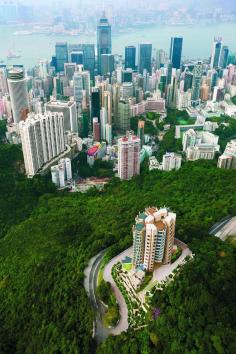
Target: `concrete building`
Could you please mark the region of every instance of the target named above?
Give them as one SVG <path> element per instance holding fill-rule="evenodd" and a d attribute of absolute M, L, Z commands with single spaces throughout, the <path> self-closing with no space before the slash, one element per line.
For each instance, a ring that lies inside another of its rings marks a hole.
<path fill-rule="evenodd" d="M 144 212 L 138 214 L 135 220 L 135 224 L 133 227 L 133 266 L 136 268 L 141 267 L 148 271 L 152 272 L 154 269 L 155 263 L 163 264 L 167 264 L 171 262 L 172 251 L 174 243 L 176 214 L 171 212 L 166 208 L 158 209 L 154 207 L 146 208 Z"/>
<path fill-rule="evenodd" d="M 10 97 L 14 123 L 18 123 L 22 120 L 26 119 L 30 109 L 27 88 L 27 81 L 23 70 L 19 68 L 14 68 L 8 71 L 8 84 Z"/>
<path fill-rule="evenodd" d="M 128 180 L 132 178 L 133 176 L 141 174 L 140 173 L 140 140 L 137 136 L 133 135 L 129 135 L 123 137 L 118 140 L 118 175 L 121 180 Z"/>
<path fill-rule="evenodd" d="M 76 102 L 72 101 L 71 101 L 52 100 L 45 104 L 45 110 L 46 112 L 59 113 L 63 113 L 64 119 L 64 131 L 69 131 L 77 133 L 78 131 L 78 124 L 77 117 Z"/>
<path fill-rule="evenodd" d="M 130 122 L 131 112 L 129 103 L 126 102 L 122 100 L 118 103 L 118 111 L 117 124 L 117 128 L 121 133 L 125 133 L 126 131 L 130 129 Z"/>
<path fill-rule="evenodd" d="M 236 140 L 231 140 L 227 145 L 223 154 L 219 157 L 218 162 L 218 168 L 220 168 L 236 170 Z"/>
<path fill-rule="evenodd" d="M 98 65 L 98 73 L 101 74 L 101 60 L 102 54 L 111 54 L 112 48 L 111 29 L 111 25 L 110 25 L 108 20 L 106 17 L 105 13 L 104 13 L 98 24 L 97 29 L 97 45 Z"/>
<path fill-rule="evenodd" d="M 162 166 L 162 170 L 165 171 L 177 170 L 181 168 L 181 165 L 182 159 L 181 155 L 180 155 L 173 153 L 165 153 L 167 154 L 163 155 Z"/>
<path fill-rule="evenodd" d="M 29 115 L 26 121 L 21 121 L 19 124 L 19 128 L 22 144 L 25 167 L 28 177 L 32 177 L 47 163 L 57 156 L 64 152 L 66 148 L 64 134 L 64 118 L 62 113 L 46 113 L 43 115 L 37 115 L 33 114 Z"/>
<path fill-rule="evenodd" d="M 58 165 L 55 165 L 51 167 L 51 172 L 52 182 L 59 188 L 63 188 L 66 186 L 66 182 L 71 181 L 72 179 L 72 175 L 71 160 L 70 158 L 66 158 L 64 159 L 60 159 Z"/>
<path fill-rule="evenodd" d="M 196 131 L 192 129 L 190 129 L 184 133 L 182 143 L 183 141 L 183 150 L 186 154 L 188 160 L 194 161 L 200 159 L 214 159 L 215 155 L 215 153 L 219 151 L 220 147 L 218 144 L 219 137 L 209 132 L 203 131 Z"/>

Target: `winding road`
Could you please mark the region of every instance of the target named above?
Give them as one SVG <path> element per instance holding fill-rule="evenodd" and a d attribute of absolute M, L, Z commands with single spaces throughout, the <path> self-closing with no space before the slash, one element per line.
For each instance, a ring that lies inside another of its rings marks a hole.
<path fill-rule="evenodd" d="M 115 328 L 106 328 L 102 322 L 102 317 L 106 309 L 102 303 L 97 299 L 96 294 L 97 282 L 99 270 L 104 255 L 107 250 L 104 250 L 90 260 L 85 272 L 85 276 L 84 285 L 93 306 L 97 313 L 94 329 L 94 336 L 99 343 L 105 340 L 110 335 L 118 335 L 127 330 L 128 328 L 128 309 L 125 301 L 111 274 L 112 267 L 127 256 L 132 256 L 132 247 L 130 247 L 112 259 L 104 268 L 103 277 L 105 281 L 110 283 L 119 305 L 120 313 L 120 320 Z M 187 256 L 192 256 L 192 253 L 186 244 L 179 240 L 175 239 L 175 244 L 182 248 L 182 254 L 173 264 L 164 265 L 153 272 L 153 280 L 157 280 L 159 282 L 167 279 L 167 278 L 179 264 L 183 264 Z M 145 297 L 145 290 L 139 293 L 140 298 Z"/>

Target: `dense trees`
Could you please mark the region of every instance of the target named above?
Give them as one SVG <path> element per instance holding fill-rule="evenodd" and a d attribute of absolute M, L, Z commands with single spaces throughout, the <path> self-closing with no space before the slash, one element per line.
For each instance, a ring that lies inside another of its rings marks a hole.
<path fill-rule="evenodd" d="M 223 216 L 236 213 L 236 172 L 217 169 L 213 161 L 202 161 L 191 163 L 185 163 L 179 171 L 167 172 L 154 171 L 150 172 L 144 167 L 141 175 L 130 181 L 122 182 L 114 177 L 101 193 L 94 191 L 84 194 L 57 194 L 52 185 L 41 178 L 27 180 L 18 171 L 21 165 L 21 151 L 16 147 L 9 147 L 6 160 L 4 146 L 0 152 L 0 160 L 4 167 L 1 171 L 0 214 L 2 237 L 0 244 L 0 353 L 92 353 L 92 326 L 94 315 L 83 287 L 83 271 L 89 258 L 97 253 L 102 249 L 112 245 L 109 256 L 115 255 L 132 244 L 131 228 L 137 213 L 148 205 L 167 206 L 177 213 L 177 237 L 190 244 L 196 256 L 194 260 L 182 271 L 175 281 L 153 300 L 153 306 L 161 307 L 161 316 L 144 330 L 109 339 L 98 349 L 99 353 L 147 353 L 151 352 L 178 353 L 187 349 L 186 353 L 221 353 L 222 346 L 225 353 L 229 353 L 234 347 L 233 331 L 234 301 L 233 295 L 235 280 L 233 272 L 235 268 L 235 253 L 234 248 L 207 236 L 210 226 Z M 226 334 L 230 340 L 226 343 Z"/>
<path fill-rule="evenodd" d="M 108 338 L 98 349 L 98 353 L 114 353 L 120 347 L 119 353 L 152 353 L 177 354 L 182 353 L 203 354 L 207 353 L 230 354 L 235 352 L 236 346 L 235 332 L 236 318 L 235 293 L 236 289 L 236 281 L 235 268 L 236 264 L 235 251 L 232 246 L 212 238 L 206 238 L 201 244 L 193 241 L 192 246 L 195 254 L 194 259 L 188 262 L 180 271 L 173 281 L 166 285 L 163 291 L 156 292 L 152 300 L 152 307 L 159 309 L 160 315 L 156 318 L 152 316 L 147 328 L 137 332 L 129 331 L 121 336 Z"/>
<path fill-rule="evenodd" d="M 37 204 L 38 197 L 46 193 L 55 193 L 55 188 L 53 184 L 49 182 L 47 177 L 42 177 L 38 176 L 30 180 L 25 177 L 24 172 L 24 168 L 22 152 L 19 146 L 6 144 L 0 142 L 0 238 L 6 233 L 10 226 L 15 224 L 29 216 Z"/>

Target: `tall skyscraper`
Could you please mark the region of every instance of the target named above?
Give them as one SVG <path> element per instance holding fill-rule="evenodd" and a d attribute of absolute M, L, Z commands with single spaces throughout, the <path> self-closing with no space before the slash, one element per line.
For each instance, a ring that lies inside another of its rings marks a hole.
<path fill-rule="evenodd" d="M 211 68 L 218 68 L 220 64 L 221 55 L 222 47 L 222 38 L 214 38 L 213 47 L 212 45 L 211 61 L 210 66 L 211 64 Z"/>
<path fill-rule="evenodd" d="M 120 100 L 118 104 L 118 115 L 117 119 L 116 126 L 119 132 L 123 133 L 127 133 L 125 132 L 130 129 L 130 123 L 131 111 L 129 103 L 123 100 Z"/>
<path fill-rule="evenodd" d="M 174 69 L 180 69 L 181 64 L 182 48 L 183 42 L 183 38 L 181 37 L 172 37 L 171 40 L 170 50 L 170 54 L 169 58 L 172 63 Z"/>
<path fill-rule="evenodd" d="M 187 69 L 186 68 L 184 79 L 184 91 L 186 92 L 190 89 L 192 88 L 193 78 L 193 73 L 191 72 Z"/>
<path fill-rule="evenodd" d="M 132 178 L 133 176 L 141 174 L 140 173 L 140 140 L 137 136 L 131 135 L 127 136 L 125 136 L 119 139 L 118 142 L 118 175 L 121 180 L 128 180 Z"/>
<path fill-rule="evenodd" d="M 98 73 L 101 74 L 101 58 L 102 54 L 111 54 L 112 50 L 111 30 L 111 26 L 110 26 L 109 22 L 104 13 L 98 24 L 97 29 L 97 45 L 98 65 Z"/>
<path fill-rule="evenodd" d="M 139 73 L 143 74 L 144 69 L 146 69 L 148 73 L 152 74 L 152 44 L 146 43 L 141 43 L 143 44 L 139 44 L 138 59 L 138 63 Z"/>
<path fill-rule="evenodd" d="M 21 121 L 19 124 L 19 128 L 22 144 L 25 167 L 28 177 L 34 176 L 43 166 L 45 164 L 49 162 L 65 150 L 64 123 L 64 118 L 62 113 L 46 113 L 43 115 L 37 115 L 33 114 L 29 115 L 26 121 Z"/>
<path fill-rule="evenodd" d="M 66 42 L 59 42 L 57 43 L 55 48 L 56 52 L 56 71 L 59 72 L 65 71 L 64 70 L 64 64 L 67 63 L 68 63 L 68 47 Z"/>
<path fill-rule="evenodd" d="M 125 49 L 125 69 L 130 68 L 134 70 L 136 69 L 136 47 L 134 46 L 126 46 Z"/>
<path fill-rule="evenodd" d="M 154 269 L 155 263 L 162 263 L 167 264 L 171 262 L 171 258 L 174 242 L 176 218 L 176 214 L 171 212 L 166 208 L 159 209 L 154 207 L 145 208 L 145 212 L 139 213 L 135 220 L 135 224 L 133 227 L 133 266 L 136 268 L 140 266 L 144 267 L 146 271 L 153 271 Z"/>
<path fill-rule="evenodd" d="M 114 55 L 112 54 L 102 54 L 101 57 L 101 75 L 105 76 L 107 75 L 111 76 L 114 70 Z"/>
<path fill-rule="evenodd" d="M 75 63 L 78 64 L 83 64 L 84 68 L 84 70 L 90 71 L 90 73 L 92 77 L 94 76 L 95 64 L 95 45 L 93 44 L 70 44 L 69 47 L 69 53 L 70 61 Z"/>
<path fill-rule="evenodd" d="M 199 102 L 201 87 L 202 75 L 203 67 L 202 62 L 198 62 L 195 66 L 193 72 L 193 78 L 192 95 L 192 101 L 197 104 L 198 100 Z"/>
<path fill-rule="evenodd" d="M 13 119 L 14 123 L 18 123 L 22 120 L 26 119 L 29 112 L 29 102 L 27 88 L 27 81 L 23 70 L 19 68 L 14 68 L 8 71 L 8 84 L 11 103 L 12 109 Z"/>
<path fill-rule="evenodd" d="M 226 68 L 228 64 L 229 52 L 229 47 L 227 46 L 223 46 L 222 49 L 220 61 L 220 67 L 225 69 Z"/>
<path fill-rule="evenodd" d="M 91 93 L 90 108 L 91 122 L 94 117 L 97 117 L 99 122 L 100 122 L 100 93 L 98 88 L 97 87 L 93 87 Z"/>

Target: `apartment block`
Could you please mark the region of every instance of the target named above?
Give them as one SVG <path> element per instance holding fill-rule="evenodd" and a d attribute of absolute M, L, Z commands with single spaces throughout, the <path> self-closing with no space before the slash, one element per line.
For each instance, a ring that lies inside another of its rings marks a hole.
<path fill-rule="evenodd" d="M 19 123 L 19 128 L 21 139 L 26 172 L 29 178 L 30 177 L 34 176 L 43 166 L 57 156 L 59 156 L 66 149 L 64 133 L 64 118 L 62 113 L 52 113 L 48 112 L 43 115 L 41 114 L 30 114 L 26 120 Z"/>
<path fill-rule="evenodd" d="M 171 212 L 166 208 L 149 207 L 145 209 L 145 211 L 138 214 L 135 220 L 135 224 L 133 227 L 133 266 L 136 268 L 140 267 L 145 269 L 147 271 L 153 271 L 156 263 L 163 264 L 167 264 L 171 262 L 172 250 L 174 243 L 176 217 L 175 213 Z"/>

